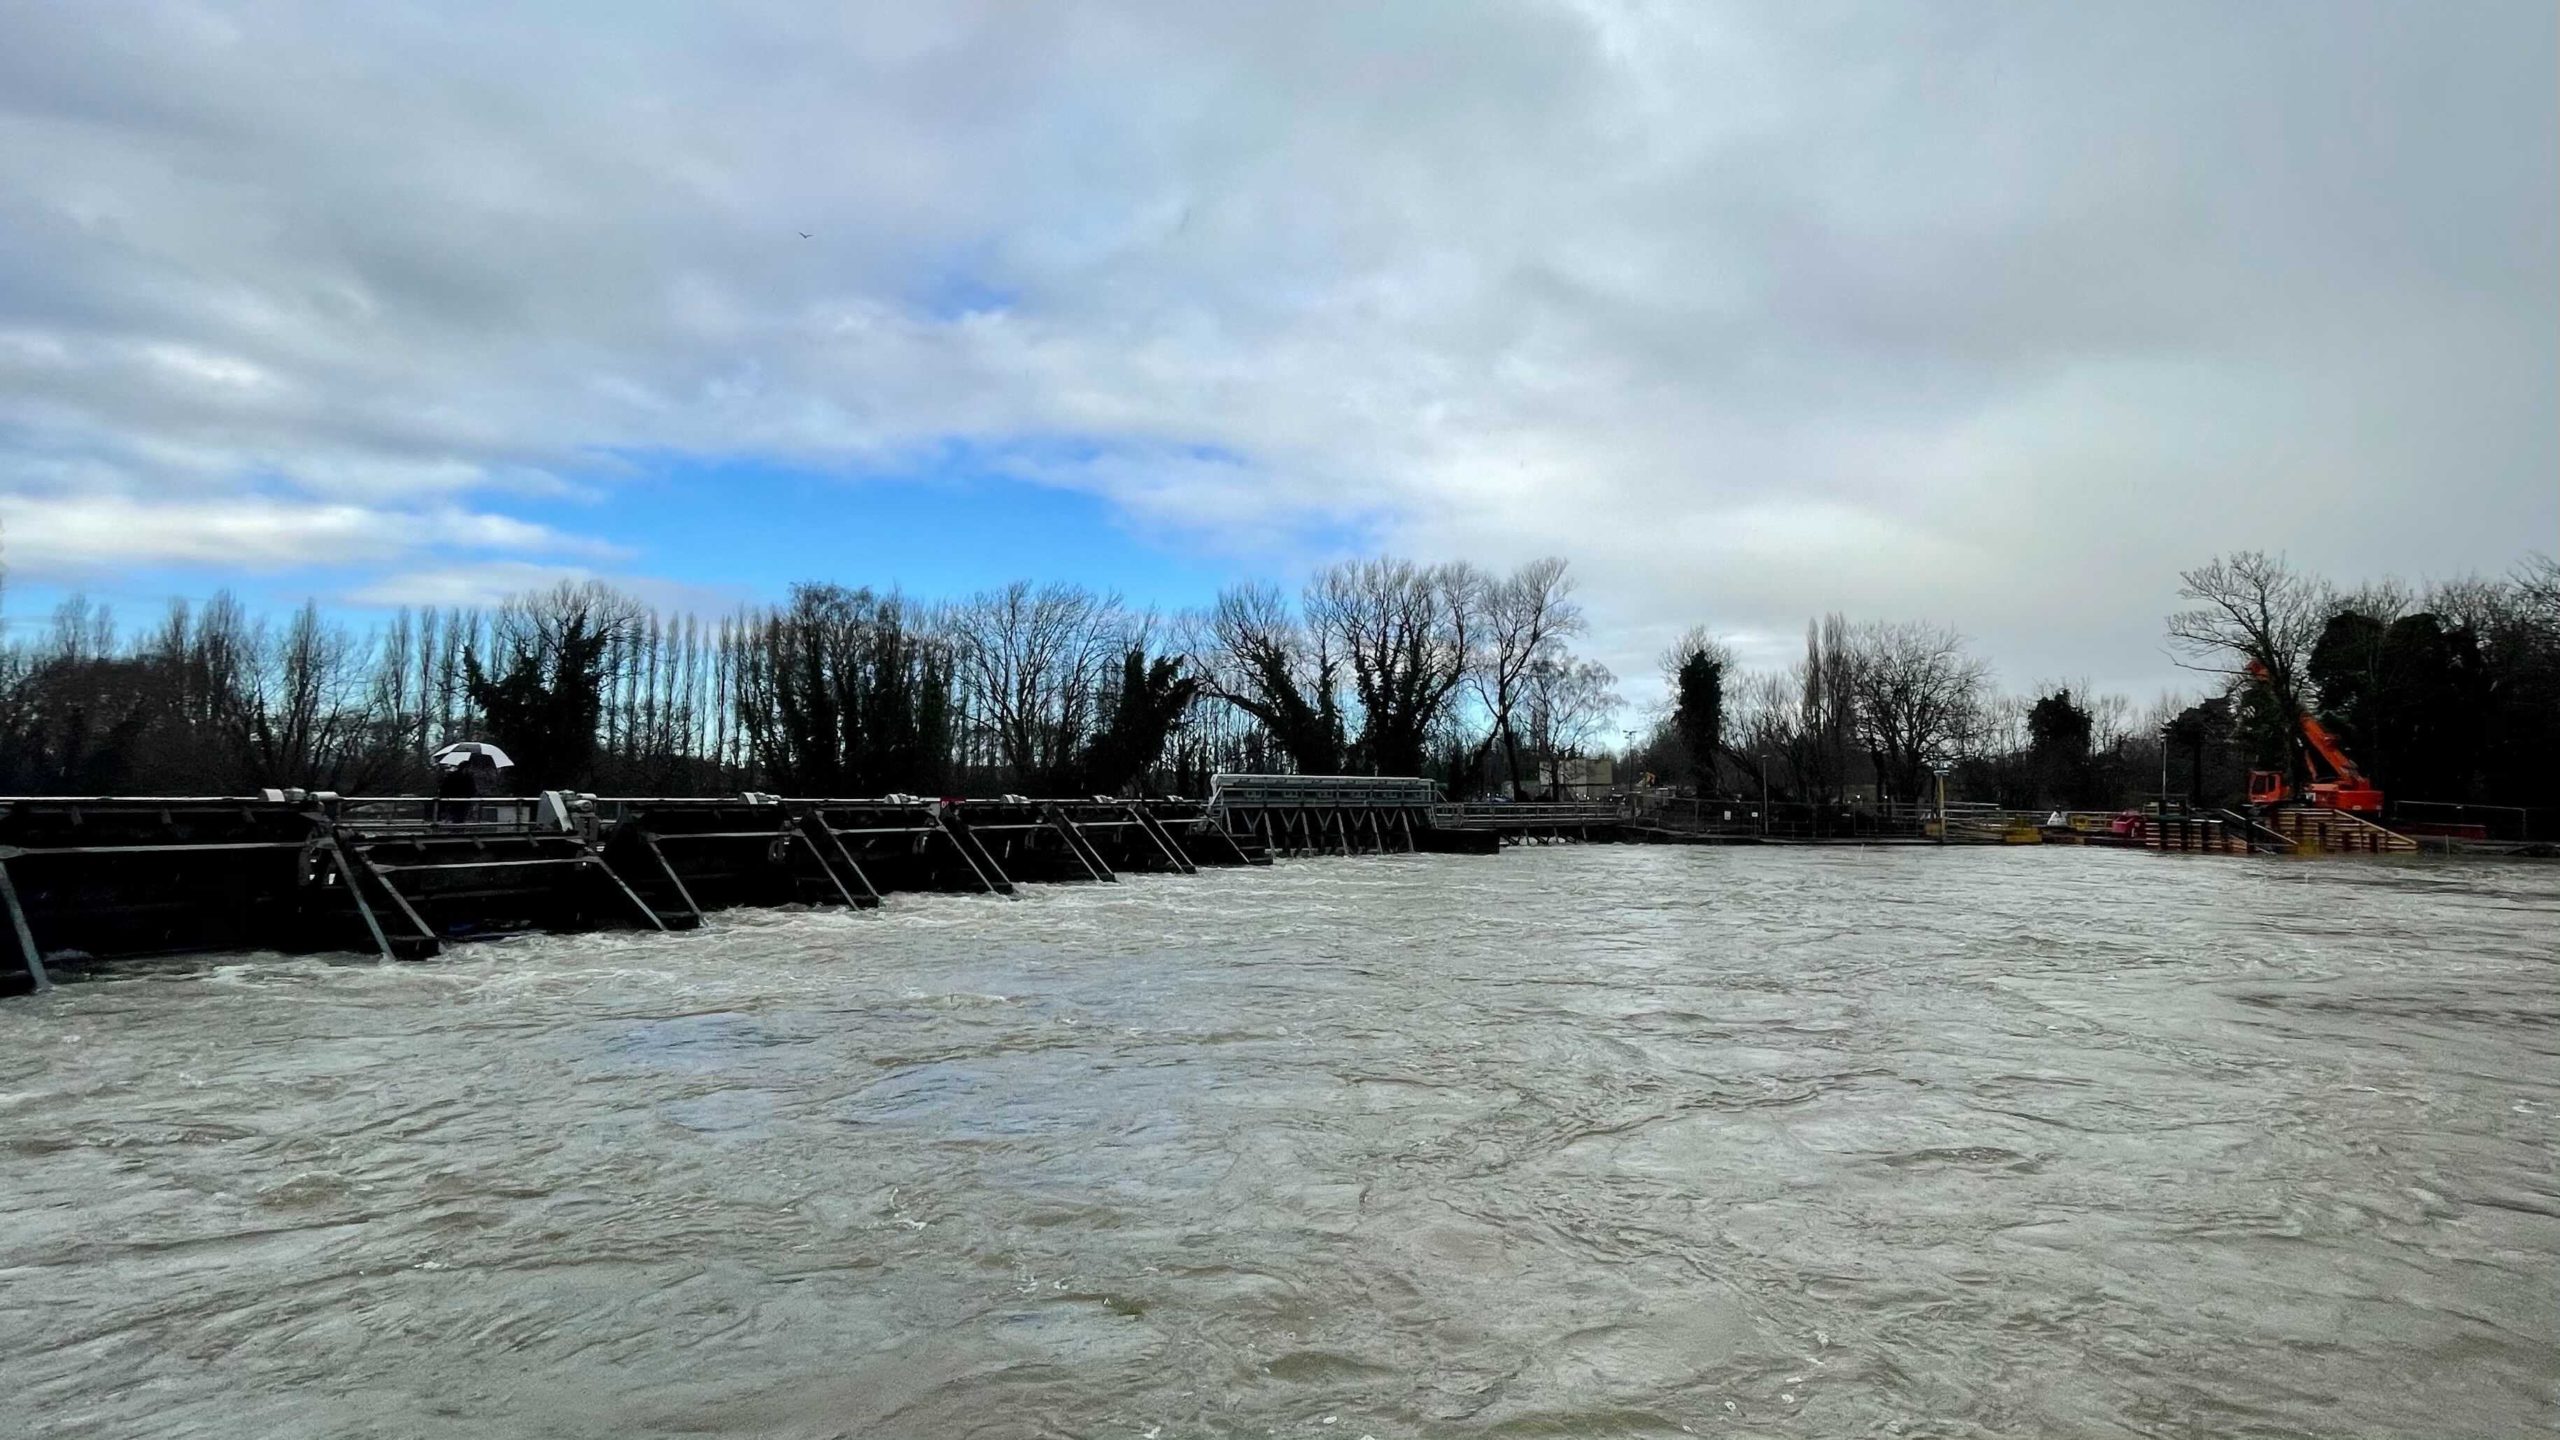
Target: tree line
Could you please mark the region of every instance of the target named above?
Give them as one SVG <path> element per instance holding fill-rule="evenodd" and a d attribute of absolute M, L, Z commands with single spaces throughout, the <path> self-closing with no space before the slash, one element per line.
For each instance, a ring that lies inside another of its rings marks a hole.
<path fill-rule="evenodd" d="M 38 631 L 0 646 L 0 794 L 205 794 L 294 787 L 350 793 L 417 793 L 433 788 L 432 753 L 454 740 L 489 740 L 510 753 L 520 786 L 678 795 L 764 790 L 805 795 L 1199 792 L 1226 769 L 1509 775 L 1529 790 L 1540 759 L 1587 752 L 1619 704 L 1609 671 L 1566 647 L 1584 626 L 1562 561 L 1541 560 L 1508 574 L 1379 558 L 1328 566 L 1293 596 L 1269 586 L 1236 586 L 1201 613 L 1164 616 L 1085 585 L 1020 582 L 941 602 L 821 582 L 793 586 L 785 603 L 712 618 L 658 609 L 597 581 L 564 584 L 487 607 L 423 607 L 359 629 L 309 603 L 284 618 L 254 616 L 231 594 L 172 604 L 150 625 L 130 629 L 81 596 L 65 600 Z"/>
<path fill-rule="evenodd" d="M 2210 805 L 2236 802 L 2249 768 L 2304 769 L 2296 712 L 2317 713 L 2395 798 L 2548 806 L 2560 684 L 2560 585 L 2546 556 L 2500 578 L 2337 588 L 2250 552 L 2188 570 L 2167 632 L 2208 693 L 2147 706 L 2065 681 L 2010 695 L 1956 630 L 1927 622 L 1816 617 L 1793 663 L 1747 670 L 1708 626 L 1687 631 L 1662 656 L 1665 703 L 1622 747 L 1617 676 L 1576 648 L 1589 630 L 1566 563 L 1550 557 L 1505 572 L 1376 556 L 1323 567 L 1297 589 L 1238 584 L 1200 611 L 1165 616 L 1085 585 L 1020 582 L 944 601 L 818 582 L 794 586 L 783 603 L 712 618 L 655 608 L 600 582 L 569 583 L 486 607 L 419 607 L 359 629 L 309 603 L 285 617 L 254 616 L 226 593 L 131 628 L 77 596 L 0 651 L 0 794 L 229 793 L 286 787 L 380 794 L 429 790 L 433 750 L 456 739 L 493 740 L 511 753 L 522 785 L 672 795 L 766 790 L 797 794 L 1196 793 L 1220 770 L 1427 774 L 1458 796 L 1551 794 L 1597 756 L 1691 792 L 1833 809 L 1861 802 L 1930 804 L 1942 776 L 1949 796 L 2019 807 L 2114 807 L 2162 792 Z"/>
<path fill-rule="evenodd" d="M 2467 576 L 2414 588 L 2394 581 L 2342 588 L 2258 552 L 2242 552 L 2181 572 L 2179 595 L 2191 605 L 2166 619 L 2167 638 L 2206 690 L 2194 699 L 2165 697 L 2147 707 L 2067 681 L 2004 695 L 1958 633 L 1936 624 L 1820 618 L 1808 625 L 1803 658 L 1782 669 L 1738 672 L 1732 651 L 1702 627 L 1683 636 L 1662 658 L 1667 704 L 1632 759 L 1637 767 L 1708 793 L 1831 809 L 1855 801 L 1930 803 L 1942 771 L 1949 797 L 2021 808 L 2114 808 L 2164 796 L 2205 808 L 2241 804 L 2251 769 L 2282 771 L 2299 787 L 2311 768 L 2298 716 L 2315 715 L 2390 798 L 2415 804 L 2549 808 L 2560 802 L 2550 758 L 2560 751 L 2560 564 L 2535 554 L 2504 577 Z"/>
<path fill-rule="evenodd" d="M 2170 728 L 2175 790 L 2205 798 L 2230 791 L 2236 764 L 2281 771 L 2299 785 L 2311 763 L 2296 715 L 2315 714 L 2392 801 L 2544 808 L 2560 803 L 2560 782 L 2551 763 L 2560 749 L 2560 562 L 2534 554 L 2505 577 L 2467 576 L 2413 588 L 2393 580 L 2342 588 L 2261 553 L 2243 551 L 2182 573 L 2180 594 L 2192 605 L 2169 618 L 2169 635 L 2190 662 L 2219 681 L 2218 692 L 2175 715 Z"/>

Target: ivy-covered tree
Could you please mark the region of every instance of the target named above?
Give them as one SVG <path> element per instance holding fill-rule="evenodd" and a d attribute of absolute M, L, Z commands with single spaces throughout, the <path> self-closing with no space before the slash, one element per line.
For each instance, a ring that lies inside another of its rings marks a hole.
<path fill-rule="evenodd" d="M 759 783 L 788 793 L 831 796 L 902 792 L 940 793 L 947 781 L 951 743 L 951 665 L 945 648 L 919 633 L 900 597 L 828 584 L 795 585 L 789 607 L 761 618 L 740 650 L 735 685 L 736 717 Z"/>
<path fill-rule="evenodd" d="M 2061 688 L 2036 700 L 2027 713 L 2028 757 L 2037 787 L 2037 804 L 2076 807 L 2103 805 L 2107 798 L 2094 792 L 2094 724 L 2090 711 L 2076 701 L 2068 688 Z"/>
<path fill-rule="evenodd" d="M 1186 665 L 1180 657 L 1159 656 L 1150 663 L 1143 648 L 1131 647 L 1123 657 L 1120 689 L 1111 707 L 1109 721 L 1087 750 L 1084 762 L 1086 786 L 1098 793 L 1120 793 L 1141 782 L 1157 761 L 1181 717 L 1201 691 L 1201 680 L 1186 673 Z"/>
<path fill-rule="evenodd" d="M 476 653 L 466 652 L 465 667 L 470 696 L 489 737 L 515 761 L 515 782 L 520 790 L 571 788 L 587 782 L 596 752 L 607 651 L 640 619 L 637 607 L 617 593 L 594 583 L 565 583 L 548 592 L 512 601 L 500 609 L 494 624 L 492 667 Z"/>
<path fill-rule="evenodd" d="M 1680 654 L 1674 678 L 1674 707 L 1670 727 L 1687 756 L 1693 783 L 1702 796 L 1715 789 L 1718 759 L 1724 748 L 1724 675 L 1730 660 L 1720 647 L 1699 642 Z"/>

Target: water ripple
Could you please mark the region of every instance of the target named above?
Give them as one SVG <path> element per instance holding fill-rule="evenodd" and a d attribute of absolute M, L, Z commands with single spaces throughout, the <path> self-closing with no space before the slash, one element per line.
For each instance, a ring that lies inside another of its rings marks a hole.
<path fill-rule="evenodd" d="M 2560 871 L 2433 862 L 2296 864 L 2082 853 L 1590 849 L 1344 861 L 983 897 L 897 896 L 883 913 L 740 912 L 693 936 L 525 937 L 403 967 L 260 955 L 152 969 L 0 1007 L 0 1433 L 52 1436 L 1217 1435 L 2526 1435 L 2553 1430 L 2560 1218 L 2552 1117 L 2560 1104 Z"/>

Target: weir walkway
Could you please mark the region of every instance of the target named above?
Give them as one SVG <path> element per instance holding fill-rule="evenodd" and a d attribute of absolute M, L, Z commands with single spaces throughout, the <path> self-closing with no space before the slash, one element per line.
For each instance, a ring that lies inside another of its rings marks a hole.
<path fill-rule="evenodd" d="M 453 940 L 533 930 L 692 929 L 720 907 L 802 904 L 873 908 L 892 890 L 960 890 L 1010 896 L 1025 882 L 1073 880 L 1110 883 L 1129 872 L 1193 873 L 1203 866 L 1269 864 L 1266 847 L 1210 822 L 1200 801 L 1092 799 L 788 798 L 754 793 L 722 799 L 614 798 L 556 792 L 519 799 L 363 798 L 273 791 L 257 798 L 17 798 L 0 800 L 0 993 L 44 988 L 56 972 L 111 959 L 245 949 L 372 952 L 386 959 L 429 957 Z"/>
<path fill-rule="evenodd" d="M 892 891 L 942 890 L 1013 896 L 1024 883 L 1114 882 L 1127 873 L 1193 874 L 1203 867 L 1270 864 L 1273 854 L 1493 853 L 1508 827 L 1478 826 L 1426 781 L 1361 777 L 1221 776 L 1210 800 L 1003 797 L 984 799 L 786 797 L 753 793 L 721 798 L 608 797 L 562 792 L 507 799 L 371 798 L 277 790 L 255 797 L 0 797 L 0 995 L 46 988 L 57 974 L 121 959 L 241 950 L 372 953 L 386 959 L 425 959 L 453 941 L 533 931 L 694 929 L 723 907 L 805 905 L 871 909 Z"/>
<path fill-rule="evenodd" d="M 2409 838 L 2353 816 L 2303 810 L 2153 815 L 2127 830 L 2124 814 L 2073 816 L 2065 826 L 1981 806 L 1774 821 L 1737 802 L 1448 804 L 1425 778 L 1217 775 L 1208 800 L 737 796 L 718 798 L 606 797 L 557 791 L 519 799 L 364 798 L 277 790 L 255 797 L 0 798 L 0 995 L 46 988 L 56 974 L 118 959 L 238 950 L 341 951 L 417 960 L 457 940 L 525 932 L 621 928 L 690 930 L 723 907 L 803 905 L 874 909 L 893 891 L 946 890 L 1012 896 L 1027 882 L 1114 882 L 1125 873 L 1195 874 L 1202 866 L 1267 865 L 1275 855 L 1494 853 L 1506 844 L 1599 841 L 1699 844 L 2068 843 L 2223 853 L 2397 853 L 2417 848 Z"/>
<path fill-rule="evenodd" d="M 1507 840 L 1617 840 L 1630 815 L 1624 802 L 1613 800 L 1502 804 L 1449 804 L 1432 780 L 1409 777 L 1293 776 L 1222 774 L 1215 777 L 1208 809 L 1217 822 L 1233 832 L 1257 838 L 1275 854 L 1423 852 L 1491 854 Z"/>

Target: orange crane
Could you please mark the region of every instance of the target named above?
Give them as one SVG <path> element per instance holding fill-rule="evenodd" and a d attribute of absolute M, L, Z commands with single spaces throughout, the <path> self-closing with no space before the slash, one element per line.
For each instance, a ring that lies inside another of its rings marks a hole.
<path fill-rule="evenodd" d="M 2360 770 L 2318 718 L 2306 711 L 2297 713 L 2298 727 L 2316 762 L 2313 777 L 2300 799 L 2313 806 L 2378 817 L 2382 809 L 2384 796 Z M 2253 770 L 2249 776 L 2249 801 L 2255 805 L 2276 805 L 2295 799 L 2285 771 Z M 2264 685 L 2273 678 L 2263 664 L 2252 658 L 2246 666 L 2249 674 Z M 2330 778 L 2319 779 L 2317 771 L 2325 765 Z"/>

